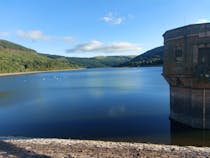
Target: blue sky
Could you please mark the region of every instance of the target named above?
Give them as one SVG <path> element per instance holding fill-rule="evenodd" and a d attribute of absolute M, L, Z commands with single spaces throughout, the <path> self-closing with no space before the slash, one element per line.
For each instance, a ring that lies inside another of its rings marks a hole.
<path fill-rule="evenodd" d="M 167 30 L 185 25 L 210 21 L 210 0 L 122 0 L 6 0 L 1 2 L 0 9 L 0 17 L 1 21 L 0 28 L 0 38 L 14 42 L 36 50 L 41 53 L 55 54 L 59 55 L 70 56 L 88 57 L 106 55 L 137 55 L 158 46 L 163 45 L 163 41 L 162 34 Z"/>

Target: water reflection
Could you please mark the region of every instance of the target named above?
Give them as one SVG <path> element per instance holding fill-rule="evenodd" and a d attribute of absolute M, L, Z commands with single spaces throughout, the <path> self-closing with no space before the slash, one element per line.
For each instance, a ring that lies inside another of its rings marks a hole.
<path fill-rule="evenodd" d="M 162 67 L 148 68 L 119 68 L 93 69 L 72 71 L 45 73 L 16 76 L 12 76 L 0 78 L 0 136 L 6 136 L 45 137 L 70 138 L 81 139 L 93 139 L 119 141 L 125 141 L 173 144 L 182 144 L 186 141 L 191 145 L 202 145 L 202 143 L 197 143 L 193 141 L 206 139 L 204 144 L 209 145 L 207 140 L 209 135 L 206 132 L 204 137 L 200 131 L 195 134 L 190 130 L 181 130 L 173 127 L 169 120 L 169 89 L 168 85 L 161 75 Z"/>
<path fill-rule="evenodd" d="M 8 92 L 0 92 L 0 108 L 12 106 L 14 105 L 9 104 L 10 100 L 15 97 L 15 96 L 14 92 L 10 92 L 12 91 Z"/>
<path fill-rule="evenodd" d="M 0 97 L 2 98 L 8 95 L 6 92 L 0 92 Z"/>
<path fill-rule="evenodd" d="M 171 144 L 173 144 L 185 146 L 192 146 L 190 145 L 199 146 L 210 146 L 210 130 L 195 129 L 184 125 L 176 122 L 175 121 L 171 121 L 170 123 L 171 133 Z"/>

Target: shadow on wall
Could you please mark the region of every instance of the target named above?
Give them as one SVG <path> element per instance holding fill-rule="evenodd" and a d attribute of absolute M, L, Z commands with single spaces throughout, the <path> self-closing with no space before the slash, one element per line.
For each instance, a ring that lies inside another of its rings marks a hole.
<path fill-rule="evenodd" d="M 18 147 L 13 144 L 6 142 L 2 140 L 0 140 L 0 158 L 1 156 L 4 157 L 8 157 L 12 156 L 10 157 L 25 158 L 23 157 L 32 158 L 50 158 L 50 156 L 42 155 L 43 154 L 38 154 L 32 151 L 29 151 L 23 148 Z"/>

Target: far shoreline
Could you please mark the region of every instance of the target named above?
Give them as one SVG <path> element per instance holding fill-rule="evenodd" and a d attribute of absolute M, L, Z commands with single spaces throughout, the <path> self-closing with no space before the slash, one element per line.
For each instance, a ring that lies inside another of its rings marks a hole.
<path fill-rule="evenodd" d="M 0 73 L 0 77 L 14 76 L 21 75 L 34 74 L 43 73 L 58 72 L 69 71 L 73 71 L 85 69 L 87 68 L 76 68 L 78 69 L 74 68 L 76 69 L 69 69 L 57 70 L 53 70 L 39 71 L 30 71 L 26 72 L 28 71 L 24 72 L 18 72 L 4 73 Z"/>
<path fill-rule="evenodd" d="M 42 73 L 58 72 L 67 71 L 73 71 L 87 69 L 93 69 L 91 68 L 74 68 L 72 69 L 68 69 L 54 70 L 38 71 L 32 71 L 18 72 L 4 73 L 0 73 L 0 77 L 14 76 L 21 75 L 33 74 Z M 162 67 L 162 65 L 153 65 L 151 66 L 145 66 L 129 67 L 95 67 L 98 68 L 140 68 L 155 67 Z"/>

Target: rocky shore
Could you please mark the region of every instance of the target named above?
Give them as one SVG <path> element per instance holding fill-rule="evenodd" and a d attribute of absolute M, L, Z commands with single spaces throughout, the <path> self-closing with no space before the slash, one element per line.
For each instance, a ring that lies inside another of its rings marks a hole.
<path fill-rule="evenodd" d="M 7 157 L 11 158 L 16 157 L 18 158 L 23 157 L 33 158 L 31 157 L 47 158 L 51 157 L 58 158 L 123 158 L 129 158 L 146 157 L 144 158 L 160 157 L 164 158 L 169 157 L 175 158 L 186 157 L 200 157 L 198 158 L 205 157 L 210 157 L 210 148 L 206 147 L 193 147 L 191 146 L 183 147 L 168 145 L 161 145 L 138 143 L 134 143 L 112 142 L 96 141 L 84 140 L 59 139 L 43 139 L 5 138 L 0 138 L 0 157 Z"/>

